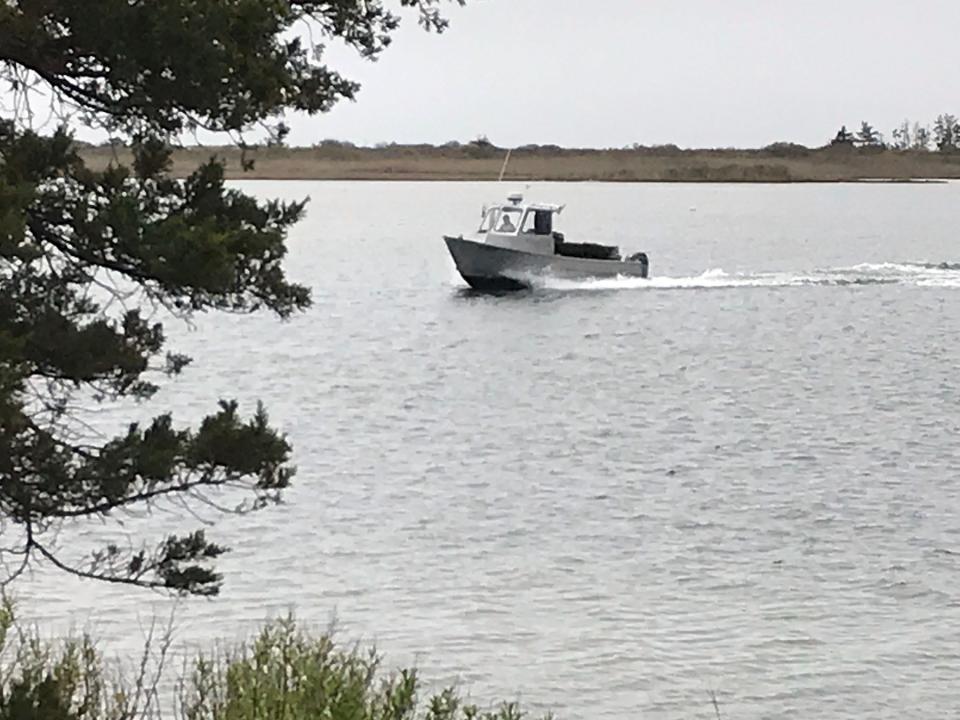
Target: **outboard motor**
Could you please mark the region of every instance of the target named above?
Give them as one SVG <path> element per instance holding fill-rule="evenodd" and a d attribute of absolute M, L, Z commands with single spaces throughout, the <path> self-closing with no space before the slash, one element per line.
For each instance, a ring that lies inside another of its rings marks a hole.
<path fill-rule="evenodd" d="M 565 237 L 563 233 L 555 230 L 551 233 L 554 241 L 554 254 L 560 255 L 560 250 L 564 242 Z"/>
<path fill-rule="evenodd" d="M 649 262 L 648 257 L 645 252 L 638 252 L 626 258 L 628 262 L 639 262 L 642 266 L 642 277 L 648 277 L 649 267 Z"/>

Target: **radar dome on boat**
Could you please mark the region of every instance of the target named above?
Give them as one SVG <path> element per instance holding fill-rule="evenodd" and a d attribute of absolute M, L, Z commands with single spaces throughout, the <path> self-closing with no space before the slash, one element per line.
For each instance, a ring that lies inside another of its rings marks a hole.
<path fill-rule="evenodd" d="M 515 205 L 520 205 L 523 201 L 523 195 L 520 193 L 515 193 L 508 196 L 508 201 Z"/>

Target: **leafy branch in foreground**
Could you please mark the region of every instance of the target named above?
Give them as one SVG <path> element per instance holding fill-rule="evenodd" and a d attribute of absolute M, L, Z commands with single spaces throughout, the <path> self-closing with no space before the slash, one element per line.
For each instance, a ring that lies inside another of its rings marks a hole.
<path fill-rule="evenodd" d="M 181 183 L 170 178 L 170 144 L 184 132 L 201 128 L 238 135 L 261 126 L 274 136 L 282 134 L 284 112 L 320 113 L 355 95 L 358 87 L 322 62 L 323 43 L 337 39 L 372 60 L 387 46 L 400 18 L 381 0 L 158 0 L 154 2 L 49 0 L 42 2 L 0 2 L 0 85 L 13 101 L 0 109 L 0 560 L 8 583 L 37 559 L 81 577 L 185 593 L 215 595 L 222 579 L 211 563 L 227 550 L 208 539 L 202 530 L 166 536 L 137 548 L 108 545 L 86 559 L 66 556 L 55 539 L 70 523 L 167 505 L 189 517 L 200 509 L 247 512 L 277 501 L 293 475 L 288 442 L 269 422 L 264 408 L 245 418 L 234 401 L 226 400 L 195 428 L 181 427 L 169 413 L 129 426 L 115 437 L 105 437 L 83 424 L 83 410 L 102 400 L 147 401 L 156 394 L 159 381 L 179 374 L 191 359 L 165 349 L 164 325 L 152 319 L 160 313 L 184 321 L 197 312 L 272 313 L 284 319 L 311 306 L 309 289 L 288 281 L 283 268 L 288 230 L 303 217 L 304 203 L 261 202 L 225 185 L 222 164 L 212 158 Z M 93 172 L 82 163 L 66 128 L 44 137 L 33 131 L 33 101 L 44 93 L 72 119 L 126 136 L 133 146 L 133 164 Z M 426 29 L 444 30 L 438 0 L 396 0 L 395 8 L 413 8 Z"/>
<path fill-rule="evenodd" d="M 240 418 L 236 402 L 225 402 L 195 430 L 177 429 L 167 413 L 142 426 L 132 423 L 124 434 L 94 443 L 76 431 L 74 404 L 95 399 L 149 399 L 158 389 L 148 374 L 176 375 L 189 359 L 163 353 L 163 325 L 146 321 L 141 308 L 161 306 L 178 317 L 210 309 L 243 313 L 267 308 L 284 318 L 310 305 L 308 290 L 286 282 L 282 268 L 285 230 L 302 216 L 303 204 L 260 203 L 224 186 L 222 167 L 210 162 L 181 184 L 165 178 L 170 151 L 159 145 L 138 146 L 133 173 L 122 167 L 95 174 L 82 167 L 65 133 L 46 139 L 27 133 L 15 134 L 8 123 L 0 125 L 0 198 L 11 198 L 22 205 L 6 216 L 0 241 L 3 264 L 0 274 L 0 420 L 0 514 L 22 530 L 19 545 L 6 551 L 20 558 L 20 568 L 37 555 L 59 568 L 89 578 L 204 594 L 216 592 L 221 578 L 206 565 L 225 551 L 198 531 L 124 554 L 116 546 L 102 550 L 88 567 L 64 562 L 44 539 L 65 520 L 105 516 L 134 507 L 149 507 L 161 502 L 201 503 L 210 490 L 242 490 L 253 498 L 244 509 L 254 509 L 277 499 L 292 477 L 288 442 L 271 427 L 262 406 L 251 419 Z"/>
<path fill-rule="evenodd" d="M 324 43 L 336 39 L 370 60 L 381 55 L 401 19 L 383 0 L 168 0 L 144 3 L 125 0 L 46 0 L 42 3 L 0 3 L 0 79 L 19 86 L 37 80 L 66 104 L 83 110 L 89 120 L 96 120 L 109 130 L 155 132 L 164 135 L 201 128 L 216 132 L 239 131 L 292 110 L 313 114 L 328 111 L 338 100 L 354 98 L 360 87 L 323 62 Z M 416 9 L 422 27 L 439 32 L 447 28 L 447 20 L 440 15 L 437 0 L 398 0 L 397 6 Z"/>

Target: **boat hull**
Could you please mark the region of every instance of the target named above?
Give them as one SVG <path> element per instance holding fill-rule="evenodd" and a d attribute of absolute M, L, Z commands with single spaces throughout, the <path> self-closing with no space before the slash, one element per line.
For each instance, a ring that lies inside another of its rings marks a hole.
<path fill-rule="evenodd" d="M 536 284 L 536 277 L 549 277 L 574 280 L 600 278 L 612 278 L 620 276 L 647 278 L 649 266 L 647 260 L 633 261 L 604 260 L 540 254 L 500 247 L 459 237 L 444 236 L 444 240 L 460 275 L 474 289 L 486 291 L 505 291 L 526 289 Z"/>

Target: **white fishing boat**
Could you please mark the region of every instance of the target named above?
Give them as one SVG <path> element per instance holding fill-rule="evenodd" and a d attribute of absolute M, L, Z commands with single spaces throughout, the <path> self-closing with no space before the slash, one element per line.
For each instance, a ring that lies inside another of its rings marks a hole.
<path fill-rule="evenodd" d="M 461 277 L 473 288 L 486 291 L 519 290 L 536 285 L 539 279 L 550 277 L 576 280 L 598 278 L 633 277 L 648 278 L 649 262 L 645 253 L 637 252 L 623 259 L 619 247 L 593 243 L 568 242 L 562 233 L 554 229 L 555 217 L 560 215 L 565 206 L 539 203 L 526 203 L 522 195 L 513 194 L 505 202 L 483 207 L 481 224 L 476 233 L 443 237 Z"/>

